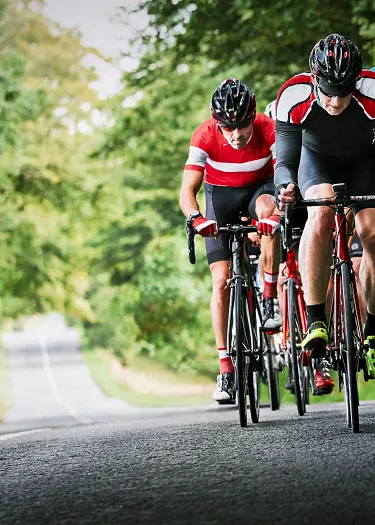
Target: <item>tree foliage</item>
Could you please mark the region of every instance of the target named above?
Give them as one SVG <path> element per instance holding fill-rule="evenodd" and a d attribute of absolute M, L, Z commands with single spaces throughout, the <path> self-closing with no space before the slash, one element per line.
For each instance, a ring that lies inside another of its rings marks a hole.
<path fill-rule="evenodd" d="M 144 0 L 136 10 L 148 13 L 150 24 L 148 30 L 138 35 L 134 42 L 135 49 L 142 54 L 140 66 L 130 77 L 134 84 L 153 82 L 160 77 L 164 55 L 170 56 L 175 67 L 182 63 L 198 63 L 203 57 L 214 62 L 216 73 L 231 68 L 245 67 L 243 80 L 262 91 L 267 98 L 273 97 L 280 84 L 293 74 L 307 70 L 309 53 L 316 41 L 332 32 L 342 33 L 356 42 L 363 52 L 365 63 L 372 64 L 375 56 L 375 4 L 373 0 L 331 2 L 325 3 L 315 0 L 305 3 L 295 0 L 235 0 L 229 3 L 218 0 L 175 1 L 167 0 Z M 124 7 L 124 12 L 128 15 L 129 8 Z"/>
<path fill-rule="evenodd" d="M 125 363 L 130 352 L 143 352 L 175 369 L 188 368 L 214 374 L 217 364 L 209 310 L 211 279 L 200 238 L 197 242 L 198 263 L 194 268 L 187 262 L 184 220 L 178 205 L 179 186 L 192 131 L 210 115 L 209 104 L 212 92 L 226 76 L 237 76 L 249 83 L 256 93 L 258 109 L 262 110 L 289 76 L 307 69 L 309 52 L 316 41 L 332 31 L 341 32 L 361 46 L 367 66 L 375 65 L 374 1 L 364 0 L 323 3 L 313 0 L 306 5 L 296 0 L 234 0 L 228 3 L 217 0 L 143 0 L 136 10 L 145 12 L 150 20 L 149 27 L 135 37 L 130 53 L 140 58 L 136 69 L 124 75 L 124 89 L 110 100 L 100 101 L 91 84 L 97 78 L 93 69 L 82 64 L 90 53 L 102 58 L 97 50 L 83 47 L 78 31 L 66 30 L 43 16 L 44 0 L 0 0 L 0 247 L 0 319 L 55 309 L 83 321 L 89 345 L 111 348 Z M 94 125 L 94 112 L 113 124 L 108 130 Z M 130 14 L 125 5 L 122 14 Z"/>

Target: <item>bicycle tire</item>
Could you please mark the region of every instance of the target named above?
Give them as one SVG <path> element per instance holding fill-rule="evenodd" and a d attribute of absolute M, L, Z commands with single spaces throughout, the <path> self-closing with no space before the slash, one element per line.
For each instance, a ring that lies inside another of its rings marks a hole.
<path fill-rule="evenodd" d="M 235 362 L 235 340 L 234 333 L 235 335 L 234 318 L 234 288 L 231 287 L 230 293 L 230 297 L 228 318 L 227 341 L 227 347 L 230 358 L 231 356 L 232 363 L 235 369 L 235 379 L 233 387 L 233 403 L 236 403 L 237 395 L 237 382 Z"/>
<path fill-rule="evenodd" d="M 304 381 L 304 395 L 305 405 L 311 404 L 310 403 L 310 390 L 309 392 L 310 384 L 310 372 L 308 367 L 304 367 L 304 377 L 303 375 Z"/>
<path fill-rule="evenodd" d="M 239 413 L 239 418 L 241 427 L 247 427 L 247 406 L 248 384 L 249 367 L 243 352 L 245 332 L 244 327 L 244 302 L 242 280 L 237 278 L 234 285 L 234 315 L 235 337 L 235 355 L 237 390 L 237 402 Z"/>
<path fill-rule="evenodd" d="M 349 267 L 347 263 L 341 264 L 342 296 L 343 302 L 342 306 L 343 310 L 343 320 L 346 345 L 346 371 L 346 381 L 348 387 L 345 392 L 348 396 L 348 400 L 350 409 L 351 423 L 352 433 L 359 433 L 358 388 L 357 381 L 356 350 L 354 342 L 354 330 L 355 324 L 353 319 L 352 302 L 352 296 L 351 283 L 349 271 Z"/>
<path fill-rule="evenodd" d="M 272 411 L 280 410 L 280 400 L 279 379 L 279 375 L 278 371 L 275 366 L 274 351 L 274 345 L 272 341 L 272 338 L 268 338 L 267 345 L 267 365 L 268 387 L 270 403 L 270 407 Z"/>
<path fill-rule="evenodd" d="M 260 403 L 260 372 L 256 370 L 250 370 L 248 376 L 249 405 L 252 423 L 259 423 Z"/>
<path fill-rule="evenodd" d="M 251 293 L 251 300 L 246 303 L 247 312 L 248 344 L 250 361 L 248 379 L 248 386 L 249 404 L 251 419 L 253 423 L 259 423 L 260 403 L 260 382 L 262 373 L 265 369 L 265 364 L 263 361 L 263 346 L 264 334 L 259 329 L 261 322 L 259 300 L 259 296 L 254 285 L 253 275 L 249 271 L 248 276 L 248 298 Z"/>
<path fill-rule="evenodd" d="M 346 414 L 346 421 L 347 427 L 351 428 L 352 427 L 352 423 L 350 405 L 350 399 L 348 383 L 346 378 L 346 374 L 344 372 L 343 376 L 344 394 L 344 395 Z"/>
<path fill-rule="evenodd" d="M 301 344 L 301 328 L 299 325 L 298 315 L 296 309 L 297 302 L 296 299 L 296 292 L 294 280 L 290 279 L 287 284 L 288 312 L 288 318 L 290 337 L 290 347 L 292 359 L 292 367 L 295 385 L 295 397 L 298 414 L 302 417 L 306 411 L 306 405 L 304 395 L 304 372 L 297 344 Z"/>

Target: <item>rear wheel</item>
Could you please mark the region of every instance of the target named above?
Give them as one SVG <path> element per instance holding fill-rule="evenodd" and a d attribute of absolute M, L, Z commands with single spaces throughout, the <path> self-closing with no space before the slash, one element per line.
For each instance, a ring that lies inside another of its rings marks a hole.
<path fill-rule="evenodd" d="M 294 387 L 297 409 L 300 416 L 304 415 L 306 411 L 305 391 L 305 374 L 301 359 L 302 330 L 300 324 L 297 306 L 295 282 L 291 278 L 287 284 L 288 308 L 288 318 L 290 337 L 290 345 L 293 375 L 294 379 Z"/>
<path fill-rule="evenodd" d="M 346 355 L 343 356 L 344 360 L 346 385 L 345 392 L 350 413 L 351 421 L 351 426 L 353 433 L 359 433 L 358 389 L 357 382 L 358 358 L 356 344 L 358 337 L 354 338 L 355 327 L 352 286 L 350 279 L 349 269 L 348 264 L 341 264 L 342 286 L 343 314 L 343 319 L 346 348 Z"/>
<path fill-rule="evenodd" d="M 309 404 L 310 402 L 310 393 L 309 389 L 310 385 L 310 376 L 308 367 L 303 367 L 304 375 L 304 395 L 305 405 Z"/>
<path fill-rule="evenodd" d="M 248 377 L 248 384 L 249 398 L 250 404 L 249 402 L 251 418 L 253 423 L 259 423 L 260 401 L 260 372 L 255 370 L 250 370 Z"/>
<path fill-rule="evenodd" d="M 276 351 L 274 342 L 272 337 L 266 337 L 268 347 L 267 350 L 267 371 L 268 387 L 270 402 L 270 406 L 272 411 L 278 410 L 280 406 L 279 374 L 277 366 L 275 361 L 275 357 Z"/>

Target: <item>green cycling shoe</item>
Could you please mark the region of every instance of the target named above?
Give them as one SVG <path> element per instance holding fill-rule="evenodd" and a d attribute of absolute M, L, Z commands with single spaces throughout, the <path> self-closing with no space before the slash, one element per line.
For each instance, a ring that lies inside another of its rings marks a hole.
<path fill-rule="evenodd" d="M 366 353 L 366 362 L 368 375 L 373 378 L 375 378 L 375 336 L 368 336 L 365 340 L 364 342 L 365 346 L 368 346 L 368 349 Z"/>
<path fill-rule="evenodd" d="M 302 348 L 311 352 L 311 358 L 321 358 L 325 356 L 326 352 L 326 348 L 328 341 L 328 334 L 327 327 L 325 323 L 321 321 L 314 321 L 309 327 L 306 335 L 301 344 Z"/>

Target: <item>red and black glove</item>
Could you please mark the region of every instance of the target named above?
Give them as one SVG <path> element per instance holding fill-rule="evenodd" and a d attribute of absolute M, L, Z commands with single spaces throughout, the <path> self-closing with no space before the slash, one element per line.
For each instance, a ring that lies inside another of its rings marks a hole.
<path fill-rule="evenodd" d="M 258 233 L 260 236 L 264 235 L 268 236 L 274 234 L 280 222 L 280 216 L 278 215 L 271 215 L 269 218 L 265 219 L 261 219 L 257 224 L 257 229 Z"/>
<path fill-rule="evenodd" d="M 217 235 L 218 231 L 217 222 L 213 220 L 209 220 L 203 217 L 198 217 L 193 220 L 193 226 L 197 233 L 203 237 L 212 237 Z"/>

